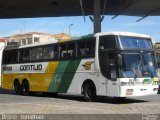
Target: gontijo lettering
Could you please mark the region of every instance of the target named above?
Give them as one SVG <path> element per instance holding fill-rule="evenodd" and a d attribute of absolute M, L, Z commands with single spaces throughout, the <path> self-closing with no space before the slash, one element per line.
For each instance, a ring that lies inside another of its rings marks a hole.
<path fill-rule="evenodd" d="M 20 67 L 20 71 L 41 71 L 42 69 L 42 64 L 38 64 L 36 65 L 21 65 Z"/>

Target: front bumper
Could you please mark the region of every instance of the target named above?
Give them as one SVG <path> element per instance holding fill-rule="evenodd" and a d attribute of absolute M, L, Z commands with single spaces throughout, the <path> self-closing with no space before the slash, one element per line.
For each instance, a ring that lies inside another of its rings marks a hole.
<path fill-rule="evenodd" d="M 158 85 L 143 85 L 141 86 L 120 86 L 119 93 L 119 97 L 129 97 L 140 96 L 153 95 L 157 94 L 159 86 L 158 88 Z"/>

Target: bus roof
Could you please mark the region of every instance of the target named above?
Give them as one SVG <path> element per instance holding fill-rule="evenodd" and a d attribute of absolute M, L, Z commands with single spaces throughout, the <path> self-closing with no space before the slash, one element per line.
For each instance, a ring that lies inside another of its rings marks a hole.
<path fill-rule="evenodd" d="M 136 33 L 130 32 L 123 32 L 117 31 L 113 31 L 111 32 L 106 32 L 96 33 L 95 36 L 99 36 L 108 35 L 112 35 L 125 36 L 137 37 L 148 38 L 152 38 L 150 36 L 143 34 Z"/>
<path fill-rule="evenodd" d="M 83 39 L 93 37 L 107 35 L 112 35 L 125 36 L 139 37 L 146 38 L 152 38 L 150 36 L 143 34 L 136 33 L 130 32 L 126 32 L 116 31 L 112 31 L 110 32 L 102 32 L 94 34 L 90 34 L 78 37 L 73 37 L 69 40 L 79 40 L 83 38 Z"/>

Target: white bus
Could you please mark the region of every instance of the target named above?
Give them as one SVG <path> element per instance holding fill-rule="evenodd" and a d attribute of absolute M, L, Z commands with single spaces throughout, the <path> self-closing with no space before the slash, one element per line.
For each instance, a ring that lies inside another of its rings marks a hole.
<path fill-rule="evenodd" d="M 14 90 L 16 94 L 29 95 L 30 92 L 45 92 L 60 93 L 83 94 L 86 100 L 90 101 L 94 100 L 97 96 L 125 97 L 152 95 L 157 94 L 158 88 L 157 82 L 158 84 L 159 79 L 157 78 L 155 65 L 156 65 L 155 59 L 155 55 L 151 39 L 149 36 L 140 34 L 124 32 L 107 32 L 105 33 L 99 33 L 65 40 L 61 40 L 56 43 L 41 43 L 41 44 L 12 47 L 6 47 L 3 52 L 3 59 L 2 88 L 7 89 Z"/>
<path fill-rule="evenodd" d="M 1 67 L 2 63 L 1 65 L 2 61 L 2 55 L 5 44 L 6 43 L 0 43 L 0 88 L 1 86 L 1 77 L 2 79 L 1 73 L 2 75 L 2 69 L 1 71 L 2 65 Z"/>

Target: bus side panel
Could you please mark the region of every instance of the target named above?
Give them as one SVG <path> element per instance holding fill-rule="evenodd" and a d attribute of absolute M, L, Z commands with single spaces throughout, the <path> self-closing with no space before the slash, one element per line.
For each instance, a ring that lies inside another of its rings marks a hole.
<path fill-rule="evenodd" d="M 46 73 L 41 73 L 37 74 L 33 73 L 35 74 L 30 74 L 30 80 L 29 78 L 28 82 L 29 80 L 30 90 L 31 91 L 46 92 L 47 88 L 47 86 L 46 85 L 48 81 L 49 83 L 49 81 L 48 77 Z"/>
<path fill-rule="evenodd" d="M 67 61 L 63 60 L 65 61 L 60 61 L 60 62 L 53 77 L 52 76 L 52 81 L 49 87 L 48 91 L 51 92 L 67 93 L 68 89 L 71 84 L 72 81 L 75 74 L 76 69 L 77 71 L 77 67 L 78 67 L 81 60 L 73 60 Z M 75 64 L 76 63 L 78 64 Z"/>
<path fill-rule="evenodd" d="M 40 63 L 44 65 L 44 68 L 46 65 L 46 68 L 44 72 L 42 73 L 37 73 L 33 72 L 32 74 L 32 71 L 22 72 L 19 71 L 19 66 L 22 64 L 12 65 L 13 69 L 12 74 L 10 71 L 7 75 L 7 73 L 2 74 L 2 83 L 3 81 L 2 85 L 3 85 L 2 87 L 6 89 L 11 89 L 9 90 L 13 89 L 13 84 L 15 79 L 19 80 L 21 85 L 23 80 L 28 80 L 30 88 L 30 91 L 43 92 L 47 92 L 51 82 L 52 78 L 53 75 L 59 63 L 57 60 L 56 62 Z M 14 67 L 16 66 L 17 68 Z M 20 73 L 15 73 L 18 72 Z M 36 64 L 35 62 L 34 64 Z"/>
<path fill-rule="evenodd" d="M 30 85 L 30 91 L 46 92 L 48 92 L 48 89 L 51 83 L 52 77 L 55 72 L 56 69 L 59 63 L 58 61 L 54 62 L 49 62 L 47 67 L 45 71 L 45 73 L 38 73 L 34 74 L 36 73 L 32 74 L 31 72 L 30 77 L 29 83 Z"/>
<path fill-rule="evenodd" d="M 2 74 L 2 88 L 11 90 L 13 88 L 13 84 L 12 86 L 13 82 L 12 77 L 10 74 Z"/>
<path fill-rule="evenodd" d="M 17 80 L 15 79 L 19 80 L 20 84 L 22 84 L 22 82 L 24 79 L 29 80 L 30 79 L 29 74 L 19 73 L 20 74 L 15 73 L 11 74 L 11 73 L 7 74 L 3 74 L 2 77 L 2 88 L 12 90 L 13 88 L 14 80 Z"/>
<path fill-rule="evenodd" d="M 76 94 L 81 94 L 82 85 L 84 81 L 88 79 L 94 82 L 95 86 L 96 86 L 96 90 L 98 90 L 98 78 L 96 74 L 95 67 L 95 60 L 91 58 L 89 59 L 85 59 L 81 60 L 80 64 L 79 64 L 76 72 L 73 79 L 71 84 L 67 92 L 67 93 Z"/>

